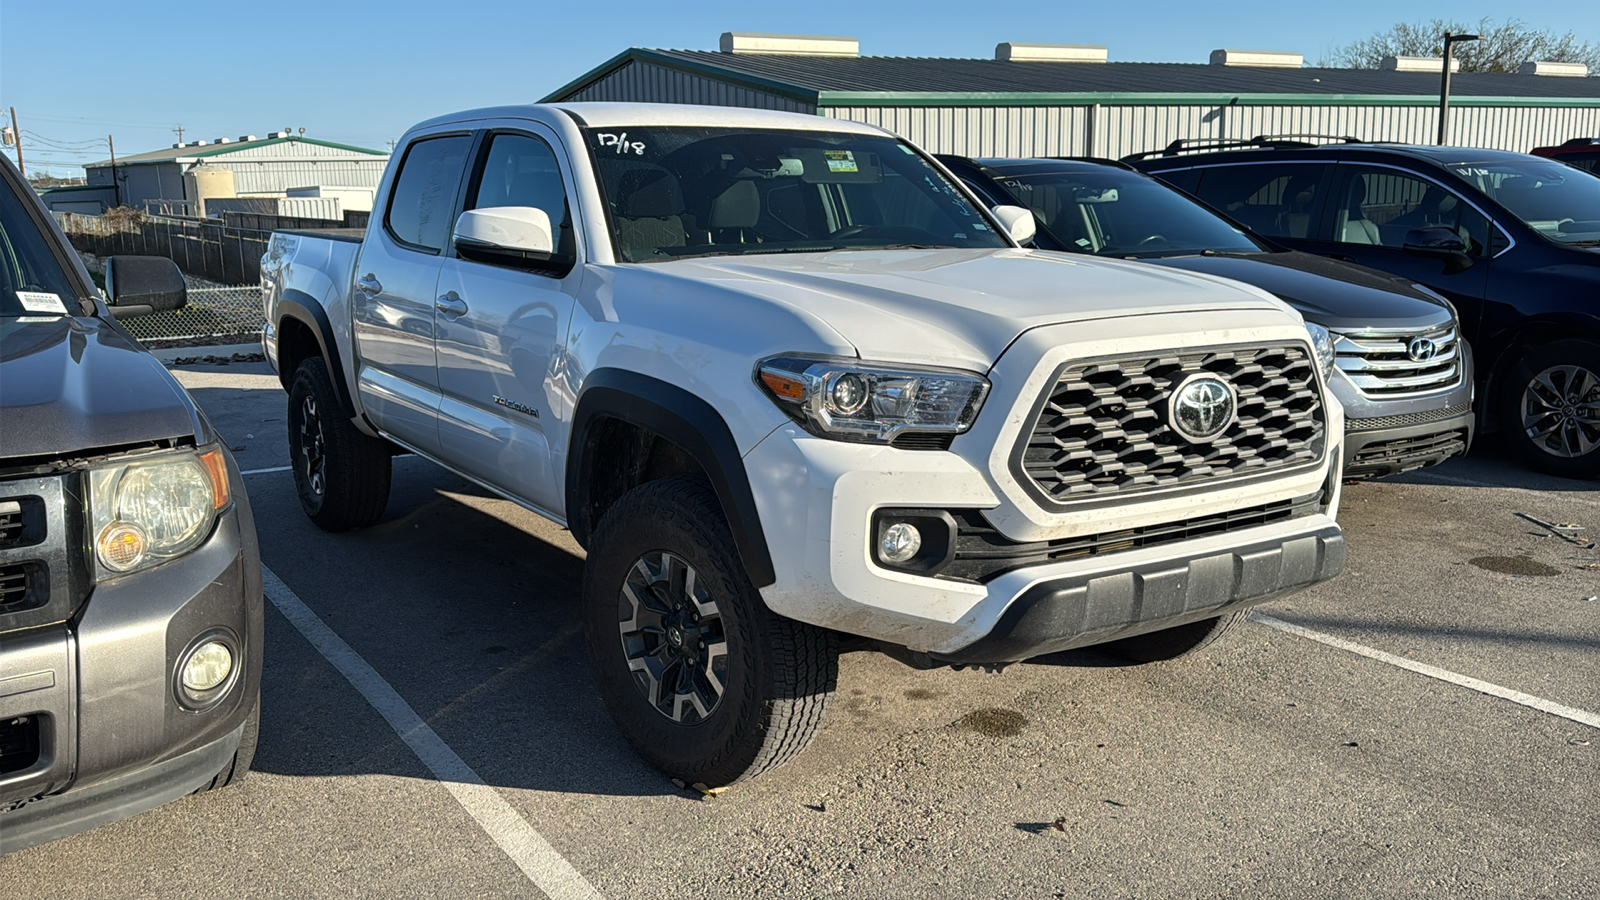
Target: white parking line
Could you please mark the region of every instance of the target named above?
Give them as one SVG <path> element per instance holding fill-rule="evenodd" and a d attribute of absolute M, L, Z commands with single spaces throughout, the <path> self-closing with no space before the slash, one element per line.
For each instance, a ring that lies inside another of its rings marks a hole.
<path fill-rule="evenodd" d="M 1254 611 L 1250 617 L 1252 621 L 1314 641 L 1420 674 L 1457 685 L 1595 728 L 1600 729 L 1600 714 L 1566 706 L 1535 696 L 1398 656 L 1274 618 Z"/>
<path fill-rule="evenodd" d="M 540 890 L 553 899 L 578 898 L 600 899 L 602 895 L 485 781 L 469 767 L 370 665 L 323 622 L 266 565 L 262 565 L 265 596 L 388 722 L 396 733 L 482 828 Z"/>
<path fill-rule="evenodd" d="M 291 471 L 293 466 L 280 466 L 241 471 L 240 474 L 244 476 L 280 472 Z"/>

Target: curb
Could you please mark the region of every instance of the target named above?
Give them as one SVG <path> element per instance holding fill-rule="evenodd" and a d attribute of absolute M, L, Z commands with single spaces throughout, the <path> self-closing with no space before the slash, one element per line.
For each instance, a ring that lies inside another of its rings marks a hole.
<path fill-rule="evenodd" d="M 258 341 L 250 343 L 152 349 L 148 352 L 158 359 L 169 362 L 182 358 L 199 358 L 209 356 L 229 357 L 235 354 L 262 354 L 262 344 Z"/>

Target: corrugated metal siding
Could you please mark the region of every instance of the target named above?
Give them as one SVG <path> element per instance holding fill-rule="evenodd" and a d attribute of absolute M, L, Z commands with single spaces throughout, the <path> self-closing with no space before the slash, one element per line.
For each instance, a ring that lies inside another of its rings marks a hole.
<path fill-rule="evenodd" d="M 225 157 L 219 160 L 214 159 L 207 162 L 234 171 L 235 189 L 239 194 L 268 192 L 280 193 L 294 187 L 324 186 L 376 188 L 386 165 L 386 160 L 362 161 L 351 159 L 330 159 L 326 161 L 282 162 L 263 161 L 251 162 Z"/>
<path fill-rule="evenodd" d="M 654 64 L 631 62 L 611 74 L 561 99 L 567 102 L 606 101 L 678 103 L 765 109 L 805 113 L 816 112 L 814 105 L 773 94 L 750 89 Z"/>
<path fill-rule="evenodd" d="M 1263 134 L 1285 135 L 1302 134 L 1348 135 L 1359 139 L 1433 144 L 1437 126 L 1436 107 L 1378 106 L 1111 106 L 1103 107 L 826 107 L 818 111 L 823 115 L 877 125 L 908 138 L 931 151 L 981 156 L 1034 156 L 1091 155 L 1115 157 L 1161 148 L 1176 139 L 1247 138 Z M 1577 135 L 1600 134 L 1600 109 L 1509 107 L 1453 107 L 1451 111 L 1451 144 L 1525 152 L 1536 146 L 1555 144 Z"/>
<path fill-rule="evenodd" d="M 242 148 L 205 158 L 209 161 L 222 161 L 255 160 L 319 158 L 387 161 L 385 156 L 362 153 L 300 141 L 289 141 Z M 209 150 L 228 149 L 228 144 L 214 144 L 198 150 Z"/>

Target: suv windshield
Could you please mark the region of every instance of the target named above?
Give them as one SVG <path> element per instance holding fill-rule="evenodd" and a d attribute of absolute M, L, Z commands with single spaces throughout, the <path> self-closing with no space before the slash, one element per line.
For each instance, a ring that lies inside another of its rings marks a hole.
<path fill-rule="evenodd" d="M 28 213 L 8 178 L 0 177 L 0 316 L 21 316 L 33 314 L 59 314 L 63 307 L 70 310 L 77 306 L 77 294 L 32 217 Z"/>
<path fill-rule="evenodd" d="M 690 257 L 901 247 L 1000 248 L 1010 246 L 960 190 L 906 144 L 886 136 L 820 132 L 690 127 L 590 129 L 585 132 L 604 197 L 617 258 L 628 263 Z"/>
<path fill-rule="evenodd" d="M 1498 202 L 1521 221 L 1547 237 L 1566 243 L 1593 244 L 1600 242 L 1600 177 L 1551 161 L 1531 159 L 1525 161 L 1460 165 L 1451 167 L 1455 173 Z"/>
<path fill-rule="evenodd" d="M 1065 249 L 1100 255 L 1125 256 L 1153 256 L 1190 255 L 1203 251 L 1253 253 L 1267 249 L 1222 218 L 1194 201 L 1152 179 L 1124 171 L 1108 169 L 1104 171 L 1067 171 L 1017 176 L 1000 175 L 996 178 L 1018 204 L 1031 209 L 1052 238 Z"/>

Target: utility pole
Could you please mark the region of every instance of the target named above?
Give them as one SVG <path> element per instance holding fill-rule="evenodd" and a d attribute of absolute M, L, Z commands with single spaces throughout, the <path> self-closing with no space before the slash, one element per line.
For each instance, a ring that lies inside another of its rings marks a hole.
<path fill-rule="evenodd" d="M 111 135 L 107 135 L 108 147 L 110 153 L 111 171 L 114 193 L 114 201 L 117 207 L 121 207 L 120 188 L 117 177 L 116 162 L 113 139 Z"/>
<path fill-rule="evenodd" d="M 1451 34 L 1447 32 L 1443 37 L 1444 47 L 1443 52 L 1437 139 L 1437 145 L 1444 146 L 1447 141 L 1447 134 L 1452 56 L 1452 47 L 1454 43 L 1476 41 L 1480 39 L 1480 35 L 1468 34 Z"/>
<path fill-rule="evenodd" d="M 180 122 L 172 131 L 176 134 L 180 145 L 183 143 L 184 128 Z"/>
<path fill-rule="evenodd" d="M 13 106 L 9 108 L 12 126 L 12 130 L 15 140 L 15 144 L 19 173 L 25 177 L 26 175 L 23 159 L 22 141 L 21 132 L 17 122 L 15 107 Z"/>

